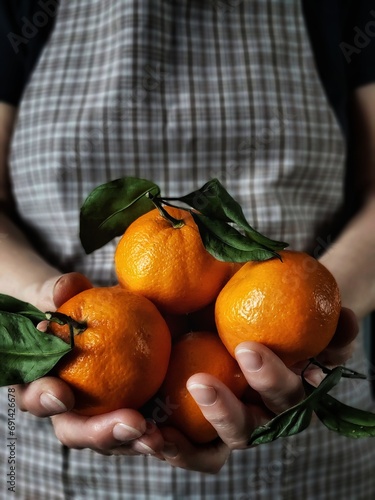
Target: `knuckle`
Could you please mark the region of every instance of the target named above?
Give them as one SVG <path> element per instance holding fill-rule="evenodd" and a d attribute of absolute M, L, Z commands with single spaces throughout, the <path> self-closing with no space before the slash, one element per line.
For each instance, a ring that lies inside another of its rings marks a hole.
<path fill-rule="evenodd" d="M 109 446 L 105 446 L 105 445 L 98 437 L 95 433 L 90 433 L 87 437 L 87 447 L 93 450 L 99 451 L 103 453 L 109 451 Z"/>
<path fill-rule="evenodd" d="M 232 450 L 237 450 L 249 448 L 248 447 L 247 443 L 249 439 L 244 436 L 239 436 L 239 437 L 232 439 L 228 444 L 227 442 L 228 447 Z"/>
<path fill-rule="evenodd" d="M 54 424 L 54 431 L 57 438 L 61 443 L 62 444 L 70 448 L 74 447 L 70 445 L 70 441 L 67 436 L 65 431 L 61 426 Z"/>
<path fill-rule="evenodd" d="M 226 429 L 231 426 L 230 415 L 227 411 L 222 411 L 220 412 L 216 411 L 215 414 L 209 417 L 209 422 L 217 429 Z"/>
<path fill-rule="evenodd" d="M 67 447 L 71 449 L 82 449 L 82 447 L 77 445 L 77 443 L 71 438 L 73 437 L 69 435 L 69 428 L 66 426 L 61 422 L 53 417 L 52 416 L 51 420 L 53 424 L 54 430 L 56 437 L 60 442 L 62 444 Z"/>

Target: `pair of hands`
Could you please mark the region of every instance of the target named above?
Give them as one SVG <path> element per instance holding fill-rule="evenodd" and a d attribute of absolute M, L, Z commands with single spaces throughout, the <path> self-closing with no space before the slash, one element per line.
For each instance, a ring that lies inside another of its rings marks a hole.
<path fill-rule="evenodd" d="M 269 421 L 273 415 L 284 411 L 305 398 L 299 368 L 288 369 L 280 359 L 263 345 L 252 342 L 244 342 L 237 347 L 236 358 L 251 388 L 258 392 L 262 401 L 257 405 L 246 405 L 235 397 L 227 387 L 214 377 L 204 373 L 196 374 L 188 380 L 188 388 L 206 418 L 216 429 L 220 438 L 212 444 L 196 446 L 175 429 L 170 427 L 158 428 L 154 422 L 146 421 L 139 412 L 129 409 L 121 409 L 107 414 L 90 417 L 81 416 L 71 411 L 74 405 L 74 396 L 67 384 L 57 378 L 45 377 L 25 386 L 16 386 L 18 408 L 39 417 L 51 417 L 56 436 L 65 445 L 71 448 L 89 448 L 105 455 L 152 455 L 177 467 L 204 472 L 217 473 L 224 464 L 233 449 L 245 449 L 252 429 Z M 38 299 L 30 302 L 44 310 L 52 310 L 79 292 L 92 286 L 86 278 L 78 273 L 71 273 L 46 281 L 38 291 Z M 351 310 L 343 308 L 336 334 L 328 348 L 318 358 L 324 365 L 333 366 L 342 364 L 350 357 L 358 330 L 357 320 Z M 312 368 L 307 377 L 310 382 L 317 385 L 323 377 L 320 369 Z"/>

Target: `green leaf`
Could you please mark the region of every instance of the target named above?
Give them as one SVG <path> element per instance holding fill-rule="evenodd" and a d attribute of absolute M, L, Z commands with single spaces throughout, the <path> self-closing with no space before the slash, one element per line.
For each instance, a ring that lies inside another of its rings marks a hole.
<path fill-rule="evenodd" d="M 28 318 L 34 322 L 38 322 L 42 321 L 46 319 L 45 313 L 44 313 L 32 305 L 28 303 L 19 300 L 11 296 L 3 294 L 0 294 L 0 311 L 19 314 Z"/>
<path fill-rule="evenodd" d="M 355 408 L 351 407 L 340 402 L 331 396 L 327 394 L 319 401 L 315 411 L 316 414 L 323 424 L 328 428 L 344 436 L 352 438 L 375 437 L 375 414 Z"/>
<path fill-rule="evenodd" d="M 259 427 L 254 430 L 248 442 L 248 446 L 258 444 L 264 444 L 275 440 L 282 437 L 287 437 L 301 432 L 309 426 L 313 413 L 312 407 L 303 405 L 304 406 L 291 408 L 272 419 L 268 424 Z"/>
<path fill-rule="evenodd" d="M 130 224 L 140 216 L 155 208 L 152 202 L 146 195 L 149 191 L 154 195 L 158 195 L 160 191 L 158 186 L 152 182 L 147 180 L 131 177 L 124 177 L 99 186 L 89 194 L 81 208 L 80 217 L 80 237 L 81 243 L 86 253 L 88 254 L 105 245 L 115 237 L 122 235 Z"/>
<path fill-rule="evenodd" d="M 42 332 L 36 329 L 31 320 L 18 314 L 6 312 L 0 312 L 0 355 L 1 359 L 0 372 L 0 386 L 4 386 L 31 382 L 43 376 L 49 372 L 63 356 L 71 350 L 71 347 L 62 340 L 57 337 Z"/>
<path fill-rule="evenodd" d="M 226 222 L 231 222 L 232 220 L 226 213 L 220 198 L 218 194 L 220 183 L 217 179 L 212 179 L 199 189 L 177 199 L 197 210 L 202 214 L 212 218 Z M 233 200 L 234 203 L 238 203 Z"/>
<path fill-rule="evenodd" d="M 250 226 L 245 217 L 240 205 L 227 191 L 223 186 L 218 179 L 213 179 L 208 182 L 200 189 L 178 199 L 197 210 L 202 214 L 213 219 L 219 220 L 223 222 L 233 222 L 240 228 L 244 230 L 248 238 L 268 249 L 276 251 L 286 248 L 288 243 L 272 240 L 263 235 Z"/>
<path fill-rule="evenodd" d="M 213 220 L 207 216 L 198 214 L 191 210 L 192 216 L 197 224 L 203 244 L 208 252 L 218 260 L 232 262 L 263 261 L 274 257 L 278 257 L 278 254 L 247 238 L 234 228 L 225 222 L 218 220 Z"/>
<path fill-rule="evenodd" d="M 248 445 L 262 444 L 270 442 L 282 437 L 290 436 L 298 433 L 307 428 L 311 420 L 312 415 L 319 402 L 340 380 L 342 371 L 340 368 L 335 369 L 327 376 L 316 389 L 305 381 L 309 395 L 300 403 L 276 416 L 268 423 L 255 429 L 252 434 L 248 442 Z"/>

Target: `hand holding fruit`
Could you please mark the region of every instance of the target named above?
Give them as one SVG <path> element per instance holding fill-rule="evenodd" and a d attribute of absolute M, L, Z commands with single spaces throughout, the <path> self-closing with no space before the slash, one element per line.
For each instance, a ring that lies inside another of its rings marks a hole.
<path fill-rule="evenodd" d="M 22 411 L 28 411 L 36 416 L 42 417 L 51 416 L 66 411 L 74 406 L 74 397 L 71 389 L 66 383 L 59 379 L 54 377 L 44 377 L 44 378 L 36 380 L 29 384 L 15 386 L 18 405 Z M 31 292 L 32 296 L 31 301 L 43 310 L 53 310 L 61 305 L 71 297 L 84 290 L 92 286 L 88 279 L 80 273 L 73 273 L 63 274 L 52 277 L 37 287 L 38 293 L 37 295 L 34 290 Z"/>
<path fill-rule="evenodd" d="M 212 387 L 217 393 L 216 403 L 209 405 L 200 405 L 203 414 L 218 432 L 223 442 L 197 447 L 175 429 L 167 428 L 162 430 L 166 444 L 155 427 L 147 429 L 145 419 L 135 410 L 118 410 L 111 413 L 89 418 L 78 415 L 74 412 L 64 413 L 53 418 L 56 434 L 63 444 L 76 448 L 88 447 L 103 453 L 131 454 L 138 453 L 153 453 L 159 457 L 161 451 L 165 450 L 164 458 L 172 464 L 197 470 L 216 472 L 222 466 L 231 450 L 244 447 L 251 431 L 261 423 L 267 422 L 272 414 L 263 404 L 247 407 L 234 396 L 229 389 L 216 379 L 208 375 L 196 374 L 189 381 L 189 388 L 198 384 L 200 393 L 207 391 L 212 394 L 212 389 L 205 389 L 204 386 Z M 270 350 L 256 342 L 252 348 L 263 356 L 263 366 L 261 371 L 252 373 L 244 369 L 245 377 L 261 395 L 264 401 L 274 413 L 279 413 L 300 399 L 303 395 L 301 379 L 287 368 Z M 59 379 L 49 377 L 40 379 L 22 388 L 21 406 L 40 416 L 46 416 L 46 411 L 38 406 L 39 395 L 43 389 L 59 399 L 70 409 L 72 405 L 72 397 L 70 389 Z M 59 293 L 67 300 L 69 293 L 63 286 L 64 282 L 70 287 L 73 274 L 59 281 Z M 123 433 L 121 438 L 114 429 L 117 423 L 122 423 L 119 428 Z M 356 331 L 350 327 L 347 330 L 349 340 Z M 139 433 L 143 433 L 140 444 L 136 437 Z M 126 445 L 121 445 L 122 440 L 130 441 Z M 243 359 L 239 357 L 240 366 L 244 365 Z M 55 295 L 55 302 L 58 306 L 58 300 Z"/>
<path fill-rule="evenodd" d="M 27 411 L 38 417 L 52 417 L 55 432 L 60 441 L 67 446 L 74 448 L 91 448 L 101 453 L 108 454 L 114 453 L 131 455 L 150 452 L 151 450 L 160 451 L 163 445 L 163 441 L 159 432 L 136 411 L 131 409 L 123 409 L 97 416 L 88 418 L 71 411 L 75 404 L 75 400 L 71 387 L 58 377 L 46 376 L 27 384 L 15 386 L 18 406 L 23 411 Z M 79 273 L 69 273 L 49 280 L 39 287 L 41 291 L 39 299 L 33 296 L 33 301 L 42 308 L 52 310 L 60 306 L 74 296 L 92 286 L 88 279 Z"/>
<path fill-rule="evenodd" d="M 2 384 L 41 379 L 21 391 L 20 406 L 40 416 L 51 414 L 33 405 L 39 396 L 35 388 L 51 389 L 57 379 L 39 378 L 49 372 L 68 384 L 76 399 L 73 403 L 63 385 L 54 387 L 62 398 L 52 392 L 48 399 L 58 405 L 53 420 L 57 437 L 69 447 L 88 447 L 104 453 L 144 453 L 164 457 L 175 465 L 214 472 L 220 468 L 231 450 L 270 441 L 305 430 L 315 412 L 325 425 L 335 430 L 327 406 L 333 399 L 336 411 L 340 403 L 326 394 L 344 376 L 362 376 L 342 367 L 332 370 L 321 365 L 317 359 L 306 369 L 310 358 L 325 355 L 320 361 L 333 366 L 347 360 L 350 342 L 356 334 L 356 323 L 350 311 L 342 310 L 337 284 L 326 268 L 304 253 L 284 251 L 285 243 L 268 239 L 249 226 L 240 207 L 216 180 L 209 182 L 200 190 L 178 199 L 194 209 L 175 209 L 167 199 L 160 198 L 157 186 L 147 181 L 125 178 L 93 192 L 81 212 L 81 241 L 86 251 L 92 251 L 126 230 L 116 249 L 115 266 L 120 286 L 81 291 L 69 285 L 74 279 L 55 287 L 55 306 L 64 301 L 57 311 L 45 314 L 26 304 L 2 297 L 3 317 L 10 360 L 7 367 L 17 382 L 10 382 L 3 367 Z M 179 315 L 191 315 L 191 323 L 199 326 L 202 310 L 209 312 L 215 300 L 215 318 L 208 322 L 219 333 L 191 333 L 176 341 L 170 359 L 171 337 L 168 326 Z M 374 435 L 373 415 L 340 406 L 346 414 L 346 435 L 352 437 Z M 150 423 L 146 427 L 147 408 L 154 395 L 171 399 L 172 409 L 160 430 Z M 12 336 L 13 313 L 18 313 L 30 346 L 43 363 L 52 356 L 54 361 L 36 370 L 28 355 L 21 367 L 23 337 L 17 333 Z M 50 321 L 49 334 L 41 335 L 32 324 L 42 316 Z M 117 189 L 124 198 L 111 200 Z M 300 424 L 289 427 L 296 418 Z"/>
<path fill-rule="evenodd" d="M 164 457 L 171 465 L 202 472 L 217 473 L 223 466 L 232 450 L 246 448 L 251 432 L 260 425 L 264 425 L 276 414 L 280 414 L 303 399 L 305 394 L 298 367 L 288 368 L 270 349 L 256 342 L 243 342 L 236 348 L 236 359 L 250 387 L 258 392 L 258 398 L 254 398 L 254 392 L 250 396 L 252 403 L 240 401 L 226 386 L 214 377 L 203 373 L 196 374 L 188 379 L 187 386 L 207 421 L 214 427 L 220 439 L 204 445 L 197 445 L 187 440 L 186 436 L 172 427 L 162 428 L 162 435 L 166 442 Z M 333 365 L 344 362 L 350 355 L 352 343 L 358 332 L 358 325 L 354 314 L 348 309 L 343 309 L 335 335 L 328 347 L 321 354 L 318 359 Z M 322 380 L 322 371 L 314 366 L 306 377 L 316 385 Z M 210 356 L 210 352 L 206 352 L 207 360 Z M 306 366 L 305 362 L 300 366 Z"/>

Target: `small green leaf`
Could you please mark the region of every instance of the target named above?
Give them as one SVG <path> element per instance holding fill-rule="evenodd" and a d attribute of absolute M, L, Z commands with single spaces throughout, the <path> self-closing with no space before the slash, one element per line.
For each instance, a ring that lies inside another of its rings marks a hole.
<path fill-rule="evenodd" d="M 80 239 L 85 252 L 88 254 L 105 245 L 115 237 L 122 235 L 130 224 L 140 216 L 155 208 L 152 202 L 146 195 L 149 191 L 154 195 L 158 195 L 160 191 L 158 186 L 152 182 L 147 180 L 131 177 L 124 177 L 99 186 L 89 194 L 81 208 L 80 217 Z"/>
<path fill-rule="evenodd" d="M 286 437 L 300 432 L 307 428 L 311 420 L 312 415 L 319 402 L 340 380 L 342 371 L 340 368 L 335 368 L 320 384 L 316 389 L 305 381 L 309 395 L 300 403 L 276 416 L 268 423 L 255 429 L 252 434 L 248 442 L 248 445 L 262 444 L 270 442 L 282 437 Z"/>
<path fill-rule="evenodd" d="M 347 437 L 354 438 L 375 437 L 375 414 L 355 408 L 351 407 L 340 402 L 331 396 L 327 394 L 319 400 L 315 412 L 318 417 L 327 428 Z"/>
<path fill-rule="evenodd" d="M 0 372 L 0 386 L 4 386 L 31 382 L 43 376 L 49 372 L 63 356 L 71 350 L 71 347 L 62 340 L 57 337 L 42 332 L 36 329 L 31 320 L 21 315 L 7 312 L 0 312 L 0 355 L 1 359 Z"/>
<path fill-rule="evenodd" d="M 213 179 L 208 182 L 200 189 L 178 199 L 197 210 L 202 214 L 214 219 L 224 222 L 233 222 L 240 228 L 244 230 L 248 238 L 268 249 L 276 251 L 286 248 L 288 243 L 272 240 L 263 235 L 250 226 L 245 217 L 240 205 L 227 191 L 223 186 L 218 179 Z"/>
<path fill-rule="evenodd" d="M 301 432 L 307 428 L 310 424 L 313 412 L 312 408 L 308 406 L 303 406 L 299 407 L 295 407 L 291 408 L 272 419 L 268 424 L 259 427 L 254 430 L 248 442 L 248 446 L 258 444 L 264 444 L 275 440 L 282 437 L 287 437 Z"/>
<path fill-rule="evenodd" d="M 232 220 L 226 213 L 226 211 L 218 194 L 218 186 L 222 184 L 216 179 L 212 179 L 199 189 L 177 199 L 197 210 L 202 214 L 212 218 L 226 222 L 231 222 Z"/>
<path fill-rule="evenodd" d="M 45 313 L 44 313 L 32 305 L 28 303 L 19 300 L 11 296 L 3 294 L 0 294 L 0 311 L 19 314 L 28 318 L 34 322 L 38 322 L 42 321 L 46 319 Z"/>
<path fill-rule="evenodd" d="M 234 228 L 225 222 L 218 220 L 213 220 L 207 216 L 198 214 L 191 210 L 192 216 L 197 224 L 203 244 L 208 252 L 218 260 L 232 262 L 263 261 L 274 257 L 278 257 L 278 254 L 247 238 Z"/>

